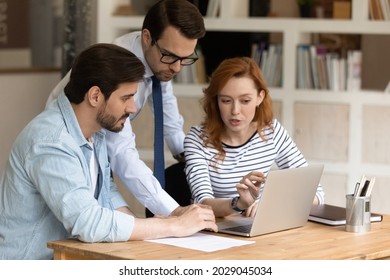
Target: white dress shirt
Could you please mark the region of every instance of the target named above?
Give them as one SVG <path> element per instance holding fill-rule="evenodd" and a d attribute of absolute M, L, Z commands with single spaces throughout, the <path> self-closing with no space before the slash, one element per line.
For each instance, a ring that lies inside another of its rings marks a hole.
<path fill-rule="evenodd" d="M 139 82 L 137 93 L 134 98 L 137 109 L 136 113 L 131 115 L 120 133 L 107 132 L 106 137 L 109 158 L 113 172 L 119 177 L 126 187 L 139 201 L 142 204 L 155 214 L 168 215 L 180 205 L 162 189 L 158 181 L 153 175 L 153 173 L 139 157 L 139 153 L 136 149 L 135 134 L 133 133 L 130 121 L 136 117 L 147 102 L 153 113 L 152 84 L 151 77 L 153 73 L 146 62 L 142 49 L 141 42 L 141 31 L 126 34 L 114 40 L 114 44 L 118 45 L 134 53 L 143 63 L 146 70 L 143 81 Z M 173 93 L 172 82 L 161 82 L 163 98 L 164 126 L 164 139 L 173 155 L 178 155 L 184 151 L 183 143 L 185 135 L 183 131 L 183 125 L 184 121 L 178 110 L 177 100 Z M 69 80 L 70 70 L 52 92 L 49 97 L 47 104 L 61 93 Z"/>

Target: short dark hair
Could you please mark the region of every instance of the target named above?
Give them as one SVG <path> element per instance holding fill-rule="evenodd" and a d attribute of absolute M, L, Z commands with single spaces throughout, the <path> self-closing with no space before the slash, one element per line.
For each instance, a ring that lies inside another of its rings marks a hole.
<path fill-rule="evenodd" d="M 153 39 L 158 40 L 163 32 L 168 26 L 172 26 L 178 29 L 183 36 L 189 39 L 201 39 L 206 33 L 203 16 L 195 5 L 186 0 L 161 0 L 151 7 L 144 19 L 142 29 L 148 29 Z"/>
<path fill-rule="evenodd" d="M 137 82 L 141 80 L 145 72 L 145 68 L 141 61 L 131 52 L 119 46 L 111 44 L 102 43 L 90 46 L 79 54 L 74 61 L 72 68 L 69 83 L 65 86 L 64 91 L 70 102 L 77 104 L 81 103 L 84 99 L 87 92 L 92 86 L 98 86 L 107 100 L 110 96 L 112 92 L 116 90 L 120 84 L 128 82 Z"/>

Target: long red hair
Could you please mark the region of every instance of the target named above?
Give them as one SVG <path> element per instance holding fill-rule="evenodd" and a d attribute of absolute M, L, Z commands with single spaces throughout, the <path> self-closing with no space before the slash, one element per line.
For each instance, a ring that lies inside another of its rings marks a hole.
<path fill-rule="evenodd" d="M 272 121 L 274 117 L 272 106 L 272 102 L 266 82 L 258 65 L 254 60 L 248 57 L 236 57 L 223 60 L 212 74 L 208 87 L 203 90 L 204 95 L 201 102 L 205 115 L 202 125 L 205 131 L 203 138 L 205 146 L 210 145 L 219 151 L 217 158 L 223 160 L 225 156 L 225 152 L 221 140 L 221 136 L 225 128 L 220 112 L 218 104 L 218 95 L 230 79 L 233 78 L 248 77 L 253 80 L 259 94 L 263 89 L 264 93 L 264 97 L 262 102 L 257 109 L 254 117 L 253 122 L 257 122 L 258 134 L 264 140 L 264 136 L 262 130 L 266 127 L 272 127 Z"/>

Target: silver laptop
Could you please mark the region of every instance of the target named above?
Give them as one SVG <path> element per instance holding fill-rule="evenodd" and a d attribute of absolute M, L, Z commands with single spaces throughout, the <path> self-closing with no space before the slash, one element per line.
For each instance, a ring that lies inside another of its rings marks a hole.
<path fill-rule="evenodd" d="M 260 199 L 255 217 L 249 218 L 241 217 L 235 220 L 217 223 L 219 232 L 250 237 L 286 230 L 303 226 L 307 222 L 316 192 L 323 170 L 323 164 L 312 164 L 305 167 L 277 170 L 271 170 L 268 174 L 261 199 Z"/>

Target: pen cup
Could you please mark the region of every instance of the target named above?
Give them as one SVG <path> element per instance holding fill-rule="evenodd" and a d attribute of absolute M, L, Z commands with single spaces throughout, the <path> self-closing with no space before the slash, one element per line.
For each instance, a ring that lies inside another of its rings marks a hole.
<path fill-rule="evenodd" d="M 346 197 L 346 231 L 360 233 L 367 232 L 371 230 L 371 224 L 370 197 L 356 197 L 349 193 Z"/>

